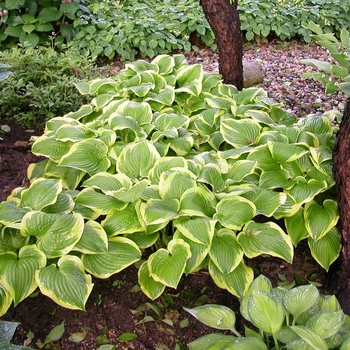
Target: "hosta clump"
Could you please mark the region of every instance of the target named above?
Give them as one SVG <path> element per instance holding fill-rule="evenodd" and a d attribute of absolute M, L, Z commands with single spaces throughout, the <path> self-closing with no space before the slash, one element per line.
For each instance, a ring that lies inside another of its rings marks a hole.
<path fill-rule="evenodd" d="M 268 254 L 293 263 L 293 246 L 307 238 L 313 257 L 327 270 L 340 252 L 340 235 L 335 226 L 338 219 L 338 211 L 332 188 L 334 184 L 331 168 L 331 149 L 334 139 L 331 118 L 326 115 L 312 115 L 298 122 L 259 88 L 251 88 L 239 92 L 234 86 L 223 84 L 220 75 L 205 73 L 200 64 L 189 65 L 183 55 L 162 55 L 149 62 L 143 60 L 128 64 L 115 78 L 99 79 L 77 85 L 81 93 L 95 95 L 91 103 L 83 106 L 79 110 L 47 121 L 45 133 L 34 141 L 32 152 L 48 158 L 28 168 L 31 187 L 15 189 L 10 197 L 0 206 L 1 240 L 0 269 L 4 312 L 13 300 L 16 305 L 37 287 L 62 306 L 82 309 L 92 288 L 91 275 L 105 279 L 144 257 L 139 269 L 139 285 L 148 297 L 155 299 L 168 287 L 176 288 L 182 276 L 207 267 L 215 283 L 241 298 L 253 279 L 253 270 L 244 263 L 243 257 L 253 258 L 259 255 Z M 256 216 L 266 216 L 264 223 L 253 221 Z M 286 232 L 276 222 L 284 220 Z"/>
<path fill-rule="evenodd" d="M 236 317 L 234 312 L 226 306 L 211 304 L 196 307 L 192 309 L 185 309 L 196 318 L 207 325 L 220 330 L 231 330 L 236 335 L 210 334 L 202 337 L 189 344 L 189 349 L 244 349 L 248 350 L 255 349 L 268 350 L 272 344 L 274 349 L 337 349 L 344 350 L 349 348 L 350 342 L 350 317 L 344 314 L 335 296 L 322 296 L 314 285 L 304 285 L 289 289 L 279 287 L 273 288 L 269 279 L 262 275 L 254 280 L 241 300 L 240 312 L 243 317 L 257 328 L 259 333 L 245 326 L 245 336 L 243 337 L 235 330 Z"/>

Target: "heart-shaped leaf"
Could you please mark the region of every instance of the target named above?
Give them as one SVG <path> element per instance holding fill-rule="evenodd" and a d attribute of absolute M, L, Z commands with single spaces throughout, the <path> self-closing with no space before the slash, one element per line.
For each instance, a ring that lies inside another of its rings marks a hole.
<path fill-rule="evenodd" d="M 311 254 L 316 261 L 328 272 L 330 266 L 339 256 L 342 244 L 341 241 L 342 238 L 341 235 L 336 227 L 334 227 L 325 234 L 321 239 L 315 240 L 309 237 L 308 244 L 310 248 Z"/>
<path fill-rule="evenodd" d="M 95 254 L 86 254 L 82 255 L 82 261 L 86 270 L 93 275 L 100 278 L 107 278 L 116 273 L 121 271 L 137 261 L 141 258 L 141 252 L 136 244 L 128 238 L 122 237 L 113 237 L 109 239 L 108 251 Z"/>
<path fill-rule="evenodd" d="M 75 256 L 67 255 L 60 258 L 57 263 L 57 266 L 53 264 L 36 271 L 35 276 L 36 281 L 39 286 L 41 292 L 51 298 L 59 305 L 72 309 L 85 310 L 85 304 L 93 287 L 90 275 L 85 274 L 84 270 L 84 266 L 81 260 Z"/>
<path fill-rule="evenodd" d="M 290 237 L 292 241 L 294 246 L 298 246 L 297 245 L 301 240 L 310 237 L 305 225 L 304 214 L 304 209 L 300 208 L 298 212 L 296 212 L 293 216 L 287 217 L 285 217 L 284 221 L 285 223 L 287 232 Z"/>
<path fill-rule="evenodd" d="M 243 261 L 231 272 L 227 274 L 223 274 L 217 267 L 211 259 L 209 262 L 209 272 L 215 283 L 221 288 L 226 289 L 232 294 L 238 297 L 238 298 L 242 298 L 249 286 L 253 280 L 254 276 L 253 270 L 249 267 L 245 265 Z"/>
<path fill-rule="evenodd" d="M 213 238 L 210 249 L 209 255 L 211 259 L 219 269 L 222 273 L 227 274 L 231 272 L 241 263 L 243 256 L 243 251 L 237 241 L 236 235 L 232 230 L 226 229 L 220 229 L 217 233 Z"/>
<path fill-rule="evenodd" d="M 210 245 L 212 241 L 213 235 L 214 237 L 214 232 L 216 221 L 211 219 L 207 217 L 197 217 L 193 218 L 185 217 L 181 217 L 173 221 L 174 226 L 185 236 L 191 240 L 197 243 L 208 245 Z"/>
<path fill-rule="evenodd" d="M 47 206 L 56 202 L 58 195 L 62 190 L 62 184 L 59 180 L 49 179 L 45 179 L 41 178 L 33 181 L 30 187 L 22 192 L 20 201 L 19 206 L 23 208 L 29 208 L 32 210 L 40 210 Z"/>
<path fill-rule="evenodd" d="M 224 227 L 235 230 L 239 230 L 239 229 L 256 215 L 256 209 L 255 204 L 250 201 L 242 197 L 238 196 L 231 196 L 221 200 L 217 205 L 216 208 L 217 213 L 212 217 L 218 220 Z"/>
<path fill-rule="evenodd" d="M 246 146 L 253 145 L 260 134 L 261 126 L 259 123 L 254 121 L 250 119 L 243 119 L 239 120 L 231 119 L 223 119 L 220 124 L 220 130 L 225 141 L 236 148 L 244 147 Z"/>
<path fill-rule="evenodd" d="M 338 206 L 336 201 L 330 199 L 326 199 L 323 203 L 323 205 L 319 205 L 316 201 L 312 201 L 306 204 L 304 209 L 305 225 L 310 235 L 314 240 L 318 240 L 322 238 L 331 228 L 335 226 L 339 218 Z"/>
<path fill-rule="evenodd" d="M 242 247 L 247 257 L 252 258 L 262 254 L 267 254 L 284 259 L 291 264 L 293 260 L 294 251 L 291 239 L 278 225 L 272 222 L 260 223 L 251 221 L 245 225 L 242 232 L 237 237 L 238 242 Z"/>
<path fill-rule="evenodd" d="M 158 250 L 149 257 L 148 262 L 148 266 L 151 276 L 154 280 L 159 282 L 169 287 L 176 288 L 183 273 L 186 265 L 186 261 L 190 258 L 191 254 L 189 245 L 181 239 L 172 239 L 168 245 L 167 250 L 162 248 Z"/>
<path fill-rule="evenodd" d="M 148 262 L 146 261 L 139 267 L 138 274 L 138 279 L 141 290 L 151 299 L 154 300 L 160 296 L 164 291 L 165 289 L 165 285 L 161 283 L 156 281 L 151 277 L 150 272 L 148 268 Z"/>
<path fill-rule="evenodd" d="M 179 215 L 179 207 L 180 207 L 178 199 L 169 199 L 165 200 L 161 199 L 160 200 L 156 199 L 152 200 L 152 199 L 145 203 L 141 203 L 140 207 L 140 211 L 143 219 L 147 225 L 154 225 L 166 223 L 178 217 Z"/>
<path fill-rule="evenodd" d="M 33 211 L 25 215 L 22 220 L 20 230 L 22 235 L 27 236 L 37 236 L 39 237 L 36 243 L 39 249 L 45 253 L 48 258 L 54 258 L 62 256 L 70 252 L 74 246 L 80 239 L 84 229 L 84 221 L 82 216 L 76 213 L 64 214 L 51 214 Z"/>
<path fill-rule="evenodd" d="M 46 264 L 46 255 L 35 245 L 27 245 L 20 249 L 18 254 L 11 252 L 6 252 L 0 253 L 0 266 L 1 282 L 5 289 L 10 294 L 15 306 L 33 292 L 38 287 L 34 277 L 36 270 L 43 268 Z"/>

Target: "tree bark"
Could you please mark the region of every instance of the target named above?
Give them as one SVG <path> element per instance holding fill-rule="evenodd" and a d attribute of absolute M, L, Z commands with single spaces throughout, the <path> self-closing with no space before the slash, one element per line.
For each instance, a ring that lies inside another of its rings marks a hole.
<path fill-rule="evenodd" d="M 345 313 L 350 315 L 350 97 L 347 101 L 342 120 L 340 124 L 333 152 L 333 172 L 336 184 L 339 210 L 340 214 L 340 228 L 342 235 L 342 248 L 337 268 L 335 272 L 334 276 L 330 276 L 330 280 L 333 285 L 334 291 Z"/>
<path fill-rule="evenodd" d="M 230 4 L 230 0 L 200 0 L 201 6 L 202 6 L 206 17 L 215 35 L 218 48 L 219 58 L 219 72 L 222 76 L 225 83 L 235 85 L 239 91 L 243 89 L 243 65 L 242 61 L 243 57 L 243 40 L 241 30 L 241 25 L 239 16 L 239 12 L 237 8 L 238 0 L 234 0 L 232 4 Z"/>

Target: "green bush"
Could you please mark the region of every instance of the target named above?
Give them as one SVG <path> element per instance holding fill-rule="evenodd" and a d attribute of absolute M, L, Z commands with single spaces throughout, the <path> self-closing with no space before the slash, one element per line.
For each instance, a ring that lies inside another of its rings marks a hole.
<path fill-rule="evenodd" d="M 72 110 L 76 109 L 87 102 L 87 97 L 81 96 L 75 88 L 74 83 L 78 81 L 95 77 L 98 72 L 91 58 L 82 56 L 78 54 L 73 50 L 69 49 L 64 52 L 60 53 L 51 48 L 17 47 L 0 52 L 0 64 L 7 66 L 7 73 L 12 72 L 12 74 L 7 74 L 7 78 L 0 82 L 0 91 L 1 95 L 0 104 L 0 111 L 2 116 L 9 119 L 14 119 L 20 124 L 27 127 L 34 125 L 43 125 L 45 121 L 55 116 L 65 114 Z"/>
<path fill-rule="evenodd" d="M 133 61 L 138 54 L 142 57 L 150 57 L 179 50 L 187 50 L 196 49 L 191 39 L 196 36 L 209 47 L 215 50 L 214 35 L 204 15 L 202 8 L 198 0 L 183 0 L 175 2 L 170 0 L 110 1 L 97 2 L 90 0 L 49 1 L 41 2 L 34 0 L 8 0 L 4 2 L 0 1 L 0 48 L 4 49 L 20 43 L 34 45 L 48 43 L 50 35 L 55 35 L 56 46 L 69 42 L 81 52 L 111 59 L 117 55 L 123 60 Z M 243 32 L 248 41 L 272 35 L 283 40 L 298 37 L 309 43 L 311 31 L 303 26 L 312 21 L 319 24 L 324 31 L 339 34 L 342 28 L 347 28 L 350 14 L 350 2 L 341 0 L 280 0 L 276 2 L 255 0 L 239 0 L 239 9 Z"/>
<path fill-rule="evenodd" d="M 253 281 L 247 292 L 241 300 L 240 312 L 243 317 L 255 327 L 258 332 L 245 326 L 245 337 L 241 336 L 235 329 L 236 315 L 232 310 L 224 306 L 212 304 L 200 306 L 186 310 L 200 321 L 207 325 L 220 330 L 229 330 L 236 335 L 226 335 L 215 333 L 204 336 L 188 344 L 190 350 L 205 349 L 236 349 L 246 350 L 257 349 L 261 350 L 274 349 L 336 349 L 345 350 L 349 348 L 350 340 L 350 319 L 342 310 L 335 296 L 322 296 L 314 285 L 304 285 L 289 289 L 279 287 L 273 288 L 269 279 L 262 275 Z"/>
<path fill-rule="evenodd" d="M 239 91 L 232 85 L 223 84 L 220 75 L 204 73 L 201 64 L 188 65 L 183 55 L 160 55 L 151 62 L 141 60 L 129 64 L 114 78 L 97 79 L 77 85 L 82 94 L 95 96 L 90 103 L 62 117 L 55 117 L 48 121 L 43 135 L 35 139 L 31 152 L 47 159 L 28 168 L 31 187 L 15 189 L 7 201 L 0 204 L 0 281 L 1 313 L 6 311 L 13 300 L 15 306 L 37 288 L 64 307 L 83 309 L 92 288 L 91 277 L 106 278 L 139 261 L 139 283 L 143 292 L 151 299 L 159 297 L 167 287 L 176 288 L 183 274 L 187 274 L 206 268 L 217 285 L 242 298 L 253 279 L 253 270 L 245 264 L 244 257 L 253 258 L 259 255 L 271 255 L 292 263 L 295 246 L 302 240 L 307 240 L 312 255 L 326 271 L 340 253 L 341 236 L 336 227 L 339 216 L 334 190 L 334 180 L 332 176 L 332 147 L 335 138 L 331 114 L 311 115 L 300 121 L 282 109 L 280 104 L 268 98 L 264 90 L 256 87 Z M 255 217 L 265 217 L 264 222 L 254 221 Z"/>

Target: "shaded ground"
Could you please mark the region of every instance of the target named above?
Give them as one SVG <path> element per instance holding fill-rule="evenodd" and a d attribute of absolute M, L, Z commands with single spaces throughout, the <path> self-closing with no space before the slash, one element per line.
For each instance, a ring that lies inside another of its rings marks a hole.
<path fill-rule="evenodd" d="M 189 342 L 213 330 L 201 324 L 183 310 L 182 306 L 193 307 L 197 303 L 216 303 L 226 305 L 238 312 L 239 308 L 238 300 L 229 293 L 215 286 L 207 272 L 201 272 L 183 278 L 177 290 L 167 289 L 165 295 L 155 302 L 149 301 L 139 289 L 137 283 L 137 268 L 131 267 L 107 280 L 94 280 L 95 285 L 86 306 L 86 312 L 63 309 L 48 298 L 41 295 L 26 299 L 15 308 L 11 309 L 2 319 L 21 323 L 16 332 L 14 342 L 37 348 L 36 343 L 43 343 L 50 330 L 64 321 L 65 331 L 61 339 L 50 343 L 46 348 L 69 350 L 88 350 L 97 349 L 104 343 L 115 344 L 117 349 L 186 349 Z M 325 97 L 320 86 L 312 81 L 304 82 L 297 75 L 301 68 L 298 64 L 299 55 L 321 58 L 324 52 L 319 52 L 319 48 L 306 45 L 279 48 L 278 42 L 270 45 L 247 50 L 246 57 L 259 61 L 267 75 L 264 84 L 270 95 L 278 100 L 283 100 L 290 111 L 300 116 L 309 113 L 319 113 L 326 109 L 337 108 L 342 102 L 338 95 Z M 29 132 L 10 121 L 0 119 L 0 125 L 9 125 L 12 130 L 8 133 L 0 133 L 0 178 L 0 201 L 5 200 L 13 188 L 27 185 L 27 168 L 29 164 L 38 160 L 30 151 L 29 139 L 33 135 L 41 135 L 40 131 Z M 299 282 L 306 283 L 306 278 L 316 280 L 322 284 L 326 277 L 323 271 L 312 259 L 306 245 L 301 244 L 297 249 L 293 265 L 274 258 L 261 258 L 245 261 L 250 265 L 273 280 L 275 286 L 279 280 L 278 275 L 284 275 L 289 281 L 296 277 Z M 188 59 L 192 62 L 201 62 L 209 72 L 217 69 L 217 54 L 210 52 L 201 52 L 195 55 L 188 53 Z M 124 341 L 117 338 L 125 333 L 133 333 L 138 336 L 134 341 Z M 238 330 L 243 330 L 243 322 L 238 319 Z M 302 107 L 300 101 L 301 97 L 305 98 Z"/>

